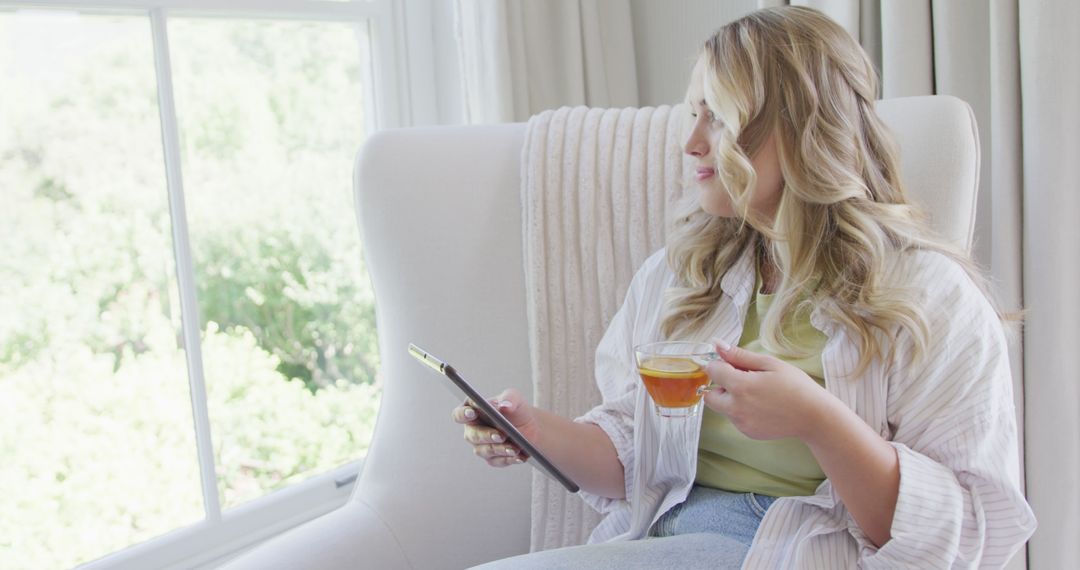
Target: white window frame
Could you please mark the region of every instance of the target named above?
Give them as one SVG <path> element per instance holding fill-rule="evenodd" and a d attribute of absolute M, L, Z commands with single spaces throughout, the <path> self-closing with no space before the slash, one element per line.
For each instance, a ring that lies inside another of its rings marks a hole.
<path fill-rule="evenodd" d="M 204 520 L 110 554 L 80 566 L 83 570 L 168 569 L 211 567 L 266 539 L 344 505 L 362 468 L 362 458 L 223 512 L 219 500 L 199 334 L 199 311 L 195 288 L 180 160 L 180 150 L 166 21 L 170 16 L 251 19 L 290 19 L 367 24 L 370 46 L 360 46 L 370 50 L 370 71 L 364 82 L 367 117 L 373 119 L 372 131 L 415 124 L 414 115 L 427 123 L 434 114 L 432 53 L 415 53 L 415 49 L 430 50 L 431 43 L 422 39 L 409 43 L 405 36 L 405 0 L 351 0 L 347 2 L 303 0 L 0 0 L 3 8 L 65 10 L 86 14 L 119 13 L 148 16 L 152 33 L 169 202 L 197 450 L 205 513 Z M 424 10 L 410 0 L 408 11 L 422 16 Z M 409 89 L 410 80 L 420 84 L 418 89 Z M 419 95 L 403 98 L 410 91 Z M 414 50 L 412 58 L 406 56 L 409 49 Z M 423 38 L 421 29 L 413 37 Z M 410 73 L 409 59 L 415 61 Z"/>

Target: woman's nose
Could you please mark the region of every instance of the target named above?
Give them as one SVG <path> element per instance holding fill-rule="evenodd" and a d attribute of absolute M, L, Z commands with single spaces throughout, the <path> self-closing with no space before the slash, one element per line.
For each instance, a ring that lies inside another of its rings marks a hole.
<path fill-rule="evenodd" d="M 701 137 L 690 135 L 690 138 L 686 140 L 686 144 L 683 145 L 683 149 L 686 153 L 695 158 L 700 158 L 709 153 L 709 147 L 705 144 Z"/>
<path fill-rule="evenodd" d="M 709 153 L 708 143 L 702 135 L 699 128 L 695 127 L 686 141 L 684 145 L 684 152 L 689 155 L 699 159 Z"/>

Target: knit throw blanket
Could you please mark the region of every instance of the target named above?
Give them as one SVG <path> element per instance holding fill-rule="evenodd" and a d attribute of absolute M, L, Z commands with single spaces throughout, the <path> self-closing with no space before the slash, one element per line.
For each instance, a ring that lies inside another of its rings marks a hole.
<path fill-rule="evenodd" d="M 602 401 L 594 377 L 594 352 L 607 326 L 621 304 L 636 269 L 664 243 L 669 206 L 684 194 L 683 114 L 680 106 L 655 108 L 595 109 L 580 107 L 546 111 L 529 119 L 522 155 L 522 189 L 524 249 L 534 404 L 568 418 L 576 418 Z M 531 551 L 583 544 L 601 517 L 555 481 L 533 471 Z"/>

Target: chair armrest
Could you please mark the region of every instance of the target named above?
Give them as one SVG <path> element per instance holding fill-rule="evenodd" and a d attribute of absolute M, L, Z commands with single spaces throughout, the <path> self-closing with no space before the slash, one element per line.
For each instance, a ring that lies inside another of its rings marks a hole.
<path fill-rule="evenodd" d="M 406 570 L 411 568 L 396 538 L 374 510 L 360 501 L 352 500 L 340 508 L 275 537 L 222 566 L 221 570 L 294 570 L 298 568 L 313 570 L 331 570 L 360 568 L 399 569 Z"/>

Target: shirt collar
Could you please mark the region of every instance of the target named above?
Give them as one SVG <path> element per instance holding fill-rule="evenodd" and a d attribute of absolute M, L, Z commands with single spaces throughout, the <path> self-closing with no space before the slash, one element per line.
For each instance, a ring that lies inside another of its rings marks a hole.
<path fill-rule="evenodd" d="M 746 307 L 755 287 L 756 281 L 756 271 L 753 247 L 746 247 L 735 262 L 724 275 L 721 280 L 721 290 L 732 299 L 735 305 L 742 307 Z"/>

